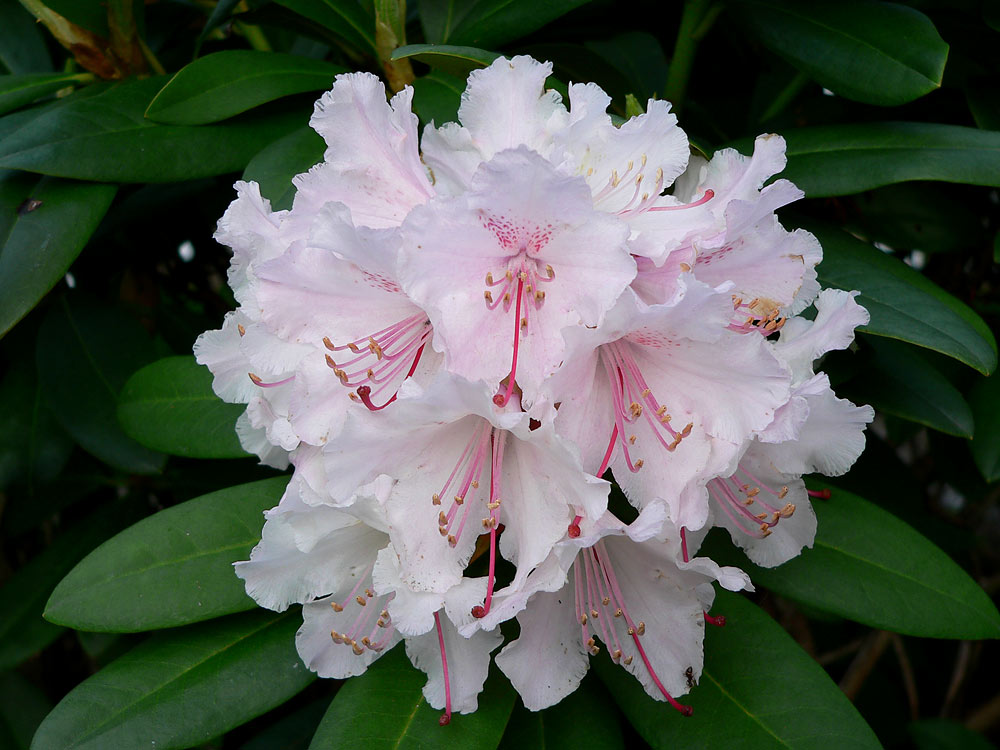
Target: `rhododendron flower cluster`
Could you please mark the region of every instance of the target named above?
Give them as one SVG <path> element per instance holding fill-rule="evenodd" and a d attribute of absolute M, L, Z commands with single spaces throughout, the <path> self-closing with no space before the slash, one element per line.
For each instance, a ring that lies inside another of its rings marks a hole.
<path fill-rule="evenodd" d="M 304 604 L 297 648 L 308 667 L 326 678 L 358 675 L 401 639 L 413 664 L 428 674 L 425 697 L 445 714 L 474 711 L 493 655 L 530 710 L 551 706 L 573 691 L 600 650 L 638 679 L 650 695 L 690 714 L 678 700 L 702 674 L 704 633 L 717 583 L 729 590 L 752 590 L 747 574 L 695 554 L 707 530 L 720 525 L 759 565 L 777 566 L 811 545 L 817 527 L 803 473 L 841 474 L 858 458 L 872 410 L 838 399 L 814 362 L 829 350 L 846 348 L 868 315 L 849 292 L 819 289 L 815 269 L 823 253 L 811 233 L 783 228 L 774 211 L 803 195 L 786 179 L 764 184 L 784 168 L 784 142 L 776 134 L 758 137 L 751 156 L 724 149 L 708 161 L 694 155 L 667 102 L 650 99 L 645 113 L 616 126 L 607 111 L 611 99 L 594 84 L 572 84 L 567 102 L 544 85 L 552 66 L 519 56 L 471 73 L 457 122 L 418 130 L 408 87 L 387 101 L 383 85 L 369 73 L 342 74 L 317 104 L 310 124 L 327 141 L 324 161 L 296 179 L 292 210 L 273 211 L 254 183 L 241 183 L 215 237 L 234 251 L 229 280 L 240 307 L 196 343 L 197 360 L 211 368 L 219 396 L 248 406 L 237 427 L 243 445 L 272 467 L 295 466 L 281 503 L 267 513 L 261 542 L 235 570 L 259 605 L 276 610 Z M 612 477 L 633 509 L 631 515 L 608 509 Z M 520 635 L 504 645 L 500 625 L 515 617 Z"/>

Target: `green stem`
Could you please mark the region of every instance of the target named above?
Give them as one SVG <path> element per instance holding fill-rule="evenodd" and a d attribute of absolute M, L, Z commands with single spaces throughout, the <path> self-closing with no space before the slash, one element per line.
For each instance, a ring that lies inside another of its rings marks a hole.
<path fill-rule="evenodd" d="M 758 119 L 758 123 L 762 123 L 767 121 L 774 117 L 784 110 L 794 99 L 808 83 L 811 79 L 806 73 L 799 71 L 792 79 L 778 94 Z"/>
<path fill-rule="evenodd" d="M 273 49 L 260 27 L 236 21 L 234 25 L 242 34 L 250 45 L 253 50 L 269 52 Z"/>
<path fill-rule="evenodd" d="M 681 108 L 693 65 L 694 57 L 699 38 L 708 32 L 704 22 L 714 20 L 717 13 L 713 7 L 713 0 L 686 0 L 683 11 L 665 88 L 665 98 L 671 102 L 675 111 Z"/>
<path fill-rule="evenodd" d="M 166 74 L 166 71 L 142 37 L 137 36 L 137 40 L 143 55 L 150 67 L 156 74 L 161 75 Z"/>

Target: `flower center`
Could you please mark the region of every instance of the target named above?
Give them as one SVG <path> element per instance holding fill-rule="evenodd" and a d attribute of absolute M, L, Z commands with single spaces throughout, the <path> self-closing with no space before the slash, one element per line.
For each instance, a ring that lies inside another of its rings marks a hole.
<path fill-rule="evenodd" d="M 326 354 L 326 361 L 345 387 L 358 390 L 350 394 L 351 400 L 360 401 L 371 411 L 381 410 L 394 401 L 400 384 L 415 371 L 432 330 L 427 316 L 421 313 L 401 320 L 381 330 L 342 345 L 336 345 L 326 336 L 323 340 L 325 347 L 332 353 L 350 351 L 354 356 L 338 363 L 331 354 Z M 387 396 L 387 400 L 379 406 L 375 406 L 374 399 Z"/>
<path fill-rule="evenodd" d="M 689 717 L 693 712 L 693 707 L 679 704 L 668 692 L 657 675 L 640 640 L 647 630 L 644 621 L 635 622 L 630 614 L 604 542 L 599 540 L 593 547 L 583 549 L 574 561 L 573 570 L 576 614 L 581 627 L 581 638 L 589 653 L 595 655 L 600 652 L 595 640 L 599 638 L 609 648 L 612 661 L 630 666 L 636 654 L 640 657 L 654 683 L 670 705 L 684 715 Z M 619 630 L 624 631 L 619 638 Z"/>
<path fill-rule="evenodd" d="M 791 517 L 795 510 L 795 505 L 787 502 L 779 509 L 768 500 L 783 500 L 788 492 L 788 486 L 783 486 L 776 490 L 761 481 L 753 474 L 741 466 L 731 477 L 713 479 L 707 485 L 710 495 L 733 523 L 743 532 L 752 537 L 763 539 L 771 534 L 771 530 L 783 518 Z"/>
<path fill-rule="evenodd" d="M 357 607 L 357 615 L 348 629 L 342 633 L 335 630 L 330 631 L 333 643 L 349 646 L 355 655 L 360 656 L 367 650 L 380 653 L 392 639 L 395 629 L 386 606 L 394 596 L 394 592 L 384 596 L 377 596 L 370 586 L 361 589 L 364 582 L 371 580 L 371 566 L 367 573 L 359 578 L 357 584 L 342 602 L 331 601 L 332 610 L 339 613 L 351 607 Z"/>
<path fill-rule="evenodd" d="M 777 304 L 772 301 L 755 298 L 746 303 L 742 298 L 733 296 L 734 317 L 735 321 L 729 324 L 728 329 L 741 333 L 758 332 L 762 335 L 767 336 L 780 330 L 784 325 L 786 321 L 785 317 L 780 316 Z"/>

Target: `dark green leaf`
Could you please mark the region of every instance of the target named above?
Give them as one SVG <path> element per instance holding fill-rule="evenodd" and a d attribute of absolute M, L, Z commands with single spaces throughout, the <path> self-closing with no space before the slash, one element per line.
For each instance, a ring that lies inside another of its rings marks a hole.
<path fill-rule="evenodd" d="M 738 0 L 741 22 L 768 47 L 825 87 L 844 97 L 865 103 L 889 106 L 904 104 L 940 87 L 949 49 L 928 17 L 916 10 L 896 3 L 863 1 L 847 4 L 833 0 L 818 0 L 805 4 L 791 0 Z"/>
<path fill-rule="evenodd" d="M 907 730 L 918 750 L 995 750 L 995 746 L 979 733 L 967 728 L 958 721 L 943 719 L 924 719 L 909 723 Z"/>
<path fill-rule="evenodd" d="M 241 746 L 240 750 L 306 750 L 329 704 L 329 700 L 321 698 L 280 719 L 272 725 L 257 734 L 248 742 Z"/>
<path fill-rule="evenodd" d="M 241 0 L 218 0 L 211 12 L 204 25 L 198 39 L 202 40 L 207 37 L 210 32 L 224 24 Z"/>
<path fill-rule="evenodd" d="M 533 0 L 479 0 L 466 10 L 459 21 L 453 25 L 447 41 L 453 44 L 490 48 L 499 47 L 529 34 L 591 0 L 550 0 L 540 3 Z"/>
<path fill-rule="evenodd" d="M 158 125 L 144 118 L 143 113 L 164 83 L 163 77 L 123 82 L 100 90 L 96 95 L 74 101 L 40 115 L 6 137 L 0 147 L 0 166 L 66 177 L 102 181 L 135 182 L 167 182 L 193 179 L 242 170 L 253 154 L 306 119 L 304 112 L 270 110 L 266 113 L 252 113 L 222 124 L 194 126 Z"/>
<path fill-rule="evenodd" d="M 397 750 L 430 750 L 434 749 L 493 750 L 498 744 L 513 707 L 515 693 L 506 679 L 494 668 L 479 699 L 477 712 L 466 715 L 454 715 L 450 724 L 443 728 L 438 724 L 441 712 L 430 707 L 420 693 L 427 677 L 409 663 L 402 646 L 398 646 L 370 666 L 364 675 L 348 680 L 337 694 L 310 745 L 311 750 L 359 750 L 378 747 L 391 747 Z"/>
<path fill-rule="evenodd" d="M 845 394 L 855 401 L 869 403 L 879 411 L 894 415 L 951 435 L 969 438 L 973 437 L 974 423 L 972 411 L 958 390 L 937 370 L 911 347 L 889 339 L 878 339 L 869 342 L 874 351 L 873 358 L 861 375 L 845 387 Z"/>
<path fill-rule="evenodd" d="M 156 94 L 145 113 L 145 117 L 158 123 L 180 125 L 195 125 L 211 123 L 231 117 L 263 104 L 292 94 L 329 89 L 336 75 L 345 72 L 344 68 L 323 61 L 287 54 L 249 50 L 227 50 L 199 58 L 182 69 Z"/>
<path fill-rule="evenodd" d="M 0 297 L 0 337 L 4 334 L 37 304 L 63 276 L 85 245 L 109 207 L 117 189 L 112 185 L 87 184 L 46 177 L 40 180 L 34 175 L 0 171 L 0 276 L 4 281 L 4 292 Z"/>
<path fill-rule="evenodd" d="M 117 506 L 92 516 L 84 522 L 74 525 L 72 531 L 62 534 L 44 551 L 24 566 L 0 588 L 0 610 L 5 614 L 0 621 L 0 670 L 11 668 L 49 644 L 62 632 L 62 628 L 42 620 L 42 612 L 45 601 L 59 580 L 83 557 L 134 517 L 134 512 L 123 506 Z"/>
<path fill-rule="evenodd" d="M 413 107 L 423 123 L 427 124 L 433 121 L 437 127 L 447 122 L 456 121 L 462 93 L 465 88 L 465 81 L 461 78 L 438 71 L 434 71 L 427 75 L 416 79 L 413 83 Z"/>
<path fill-rule="evenodd" d="M 544 748 L 548 750 L 569 750 L 586 747 L 600 748 L 604 750 L 612 750 L 625 747 L 618 716 L 608 692 L 594 675 L 587 675 L 577 690 L 554 706 L 539 712 L 528 711 L 519 703 L 515 708 L 500 746 L 500 750 L 520 750 L 524 748 Z"/>
<path fill-rule="evenodd" d="M 94 78 L 90 73 L 63 73 L 59 74 L 41 73 L 30 73 L 0 77 L 0 115 L 31 103 L 44 96 L 48 95 L 79 82 L 85 82 Z"/>
<path fill-rule="evenodd" d="M 375 55 L 375 19 L 371 4 L 365 5 L 354 0 L 276 0 L 279 4 L 316 22 L 365 53 Z"/>
<path fill-rule="evenodd" d="M 161 470 L 166 456 L 147 449 L 127 436 L 118 424 L 116 412 L 118 393 L 130 374 L 156 357 L 152 340 L 139 323 L 113 308 L 102 308 L 83 303 L 70 304 L 64 295 L 52 307 L 42 324 L 37 341 L 37 364 L 43 392 L 58 421 L 83 448 L 98 458 L 124 471 L 142 474 L 155 473 Z"/>
<path fill-rule="evenodd" d="M 41 32 L 33 16 L 18 2 L 2 2 L 0 6 L 0 63 L 13 74 L 22 74 L 48 71 L 52 70 L 52 63 Z"/>
<path fill-rule="evenodd" d="M 53 480 L 63 468 L 73 448 L 73 442 L 58 425 L 45 405 L 33 362 L 29 359 L 21 359 L 13 364 L 0 382 L 0 492 L 15 483 L 22 483 L 28 487 L 27 495 L 33 499 L 38 484 Z"/>
<path fill-rule="evenodd" d="M 32 749 L 88 750 L 179 749 L 198 745 L 288 700 L 316 677 L 303 666 L 294 647 L 294 634 L 302 620 L 298 608 L 282 614 L 255 612 L 156 634 L 72 690 L 45 719 L 35 736 Z"/>
<path fill-rule="evenodd" d="M 283 210 L 291 207 L 295 192 L 292 179 L 295 175 L 306 172 L 317 163 L 323 160 L 325 142 L 311 127 L 303 126 L 270 144 L 255 155 L 250 161 L 243 174 L 243 180 L 257 181 L 264 197 L 270 199 L 274 210 Z"/>
<path fill-rule="evenodd" d="M 996 131 L 1000 130 L 1000 88 L 994 80 L 988 79 L 984 81 L 974 81 L 967 84 L 966 95 L 970 110 L 978 127 L 982 129 Z"/>
<path fill-rule="evenodd" d="M 241 447 L 235 431 L 235 422 L 245 409 L 243 404 L 228 404 L 212 392 L 212 373 L 196 363 L 192 355 L 165 358 L 146 366 L 131 376 L 119 396 L 118 419 L 125 433 L 146 447 L 173 455 L 200 458 L 242 458 L 248 455 Z"/>
<path fill-rule="evenodd" d="M 594 41 L 586 43 L 586 48 L 604 59 L 624 76 L 630 87 L 632 93 L 644 108 L 649 98 L 663 91 L 667 78 L 668 65 L 665 55 L 658 39 L 650 33 L 637 31 L 620 34 L 606 41 Z"/>
<path fill-rule="evenodd" d="M 105 632 L 133 632 L 192 623 L 254 608 L 254 602 L 245 593 L 243 583 L 235 574 L 231 563 L 247 558 L 252 547 L 259 541 L 264 511 L 277 504 L 288 478 L 278 477 L 211 493 L 160 512 L 135 524 L 91 553 L 59 583 L 46 605 L 45 616 L 48 620 L 80 629 Z"/>
<path fill-rule="evenodd" d="M 882 748 L 875 735 L 825 671 L 793 641 L 786 631 L 746 598 L 721 590 L 712 611 L 724 614 L 728 623 L 722 628 L 708 627 L 705 642 L 705 667 L 699 684 L 684 702 L 694 706 L 694 716 L 685 718 L 665 703 L 652 701 L 634 678 L 602 654 L 592 662 L 618 704 L 640 735 L 655 749 L 716 750 L 723 748 L 806 750 Z"/>
<path fill-rule="evenodd" d="M 955 358 L 984 373 L 992 372 L 997 362 L 996 342 L 990 329 L 974 311 L 905 264 L 844 232 L 823 225 L 803 224 L 823 243 L 824 259 L 818 268 L 819 278 L 823 285 L 848 290 L 861 290 L 858 300 L 871 314 L 871 323 L 859 329 L 868 333 L 909 342 Z"/>
<path fill-rule="evenodd" d="M 995 375 L 978 383 L 973 388 L 969 396 L 975 420 L 976 429 L 971 445 L 972 454 L 977 466 L 985 479 L 989 482 L 1000 481 L 1000 377 Z"/>
<path fill-rule="evenodd" d="M 815 608 L 875 627 L 920 637 L 975 639 L 1000 637 L 1000 614 L 981 587 L 957 564 L 928 539 L 891 514 L 872 503 L 842 489 L 831 487 L 832 498 L 813 502 L 819 522 L 814 548 L 779 567 L 765 570 L 739 559 L 755 583 Z M 818 489 L 830 485 L 812 479 L 809 486 Z"/>
<path fill-rule="evenodd" d="M 73 23 L 94 32 L 105 39 L 109 38 L 108 15 L 107 1 L 97 0 L 45 0 L 44 4 L 54 11 Z"/>
<path fill-rule="evenodd" d="M 392 60 L 412 58 L 424 63 L 431 67 L 464 80 L 472 70 L 488 66 L 501 54 L 478 48 L 449 45 L 413 44 L 400 47 L 393 52 Z"/>
<path fill-rule="evenodd" d="M 45 695 L 33 684 L 16 672 L 7 672 L 0 675 L 0 748 L 7 750 L 28 750 L 33 734 L 51 707 Z"/>
<path fill-rule="evenodd" d="M 475 1 L 469 2 L 462 2 L 458 0 L 420 0 L 420 21 L 424 31 L 424 37 L 427 42 L 433 44 L 444 44 L 448 43 L 453 28 L 463 19 L 467 12 L 475 6 Z"/>
<path fill-rule="evenodd" d="M 787 143 L 788 164 L 781 176 L 792 181 L 812 197 L 847 195 L 894 183 L 917 180 L 931 180 L 1000 187 L 1000 133 L 953 125 L 906 122 L 884 122 L 810 127 L 782 131 Z"/>

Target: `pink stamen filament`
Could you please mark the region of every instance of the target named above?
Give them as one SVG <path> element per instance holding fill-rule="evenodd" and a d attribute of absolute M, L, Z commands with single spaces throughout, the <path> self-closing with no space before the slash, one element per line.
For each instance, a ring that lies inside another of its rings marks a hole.
<path fill-rule="evenodd" d="M 581 531 L 579 524 L 582 519 L 582 515 L 576 515 L 568 527 L 567 533 L 570 538 L 579 538 Z"/>
<path fill-rule="evenodd" d="M 618 435 L 618 427 L 616 423 L 612 430 L 611 437 L 605 454 L 600 467 L 595 476 L 602 477 L 606 470 L 611 459 Z"/>
<path fill-rule="evenodd" d="M 295 375 L 293 375 L 281 380 L 273 382 L 265 382 L 260 377 L 253 373 L 248 373 L 250 380 L 259 387 L 266 388 L 271 388 L 280 386 L 288 383 L 295 379 Z"/>
<path fill-rule="evenodd" d="M 696 201 L 690 203 L 672 206 L 658 206 L 650 207 L 647 211 L 674 211 L 687 209 L 703 205 L 713 198 L 715 194 L 713 190 L 707 189 L 701 198 Z"/>
<path fill-rule="evenodd" d="M 707 612 L 703 612 L 704 620 L 709 624 L 718 627 L 724 627 L 726 624 L 726 619 L 724 615 L 716 616 L 710 616 Z"/>
<path fill-rule="evenodd" d="M 439 726 L 445 726 L 451 722 L 451 701 L 450 684 L 446 652 L 443 633 L 439 617 L 439 612 L 434 613 L 435 624 L 437 631 L 441 655 L 445 694 L 445 711 L 439 719 Z"/>
<path fill-rule="evenodd" d="M 383 409 L 395 401 L 398 393 L 394 393 L 383 405 L 375 406 L 371 400 L 371 388 L 366 385 L 362 385 L 357 388 L 357 393 L 366 407 L 371 411 L 378 411 Z M 415 355 L 412 363 L 404 379 L 410 377 L 415 372 L 421 357 L 424 347 L 422 343 Z"/>
<path fill-rule="evenodd" d="M 806 490 L 809 497 L 817 498 L 822 499 L 830 499 L 832 494 L 830 488 L 825 488 L 821 490 Z"/>
<path fill-rule="evenodd" d="M 493 399 L 495 405 L 499 407 L 505 407 L 510 399 L 514 389 L 519 347 L 521 319 L 521 306 L 524 282 L 519 276 L 517 290 L 516 309 L 514 318 L 513 351 L 511 368 L 508 378 L 508 382 L 505 393 L 502 395 L 498 392 Z"/>
<path fill-rule="evenodd" d="M 487 591 L 483 605 L 474 607 L 472 612 L 473 616 L 478 618 L 485 617 L 490 611 L 496 578 L 495 576 L 497 545 L 497 539 L 499 520 L 499 493 L 506 433 L 499 431 L 492 431 L 491 440 L 492 451 L 489 504 L 496 507 L 489 507 L 491 525 L 490 530 L 490 552 Z"/>
<path fill-rule="evenodd" d="M 681 526 L 680 530 L 680 534 L 682 553 L 683 560 L 686 564 L 690 561 L 689 556 L 687 545 L 686 536 L 686 527 Z"/>

